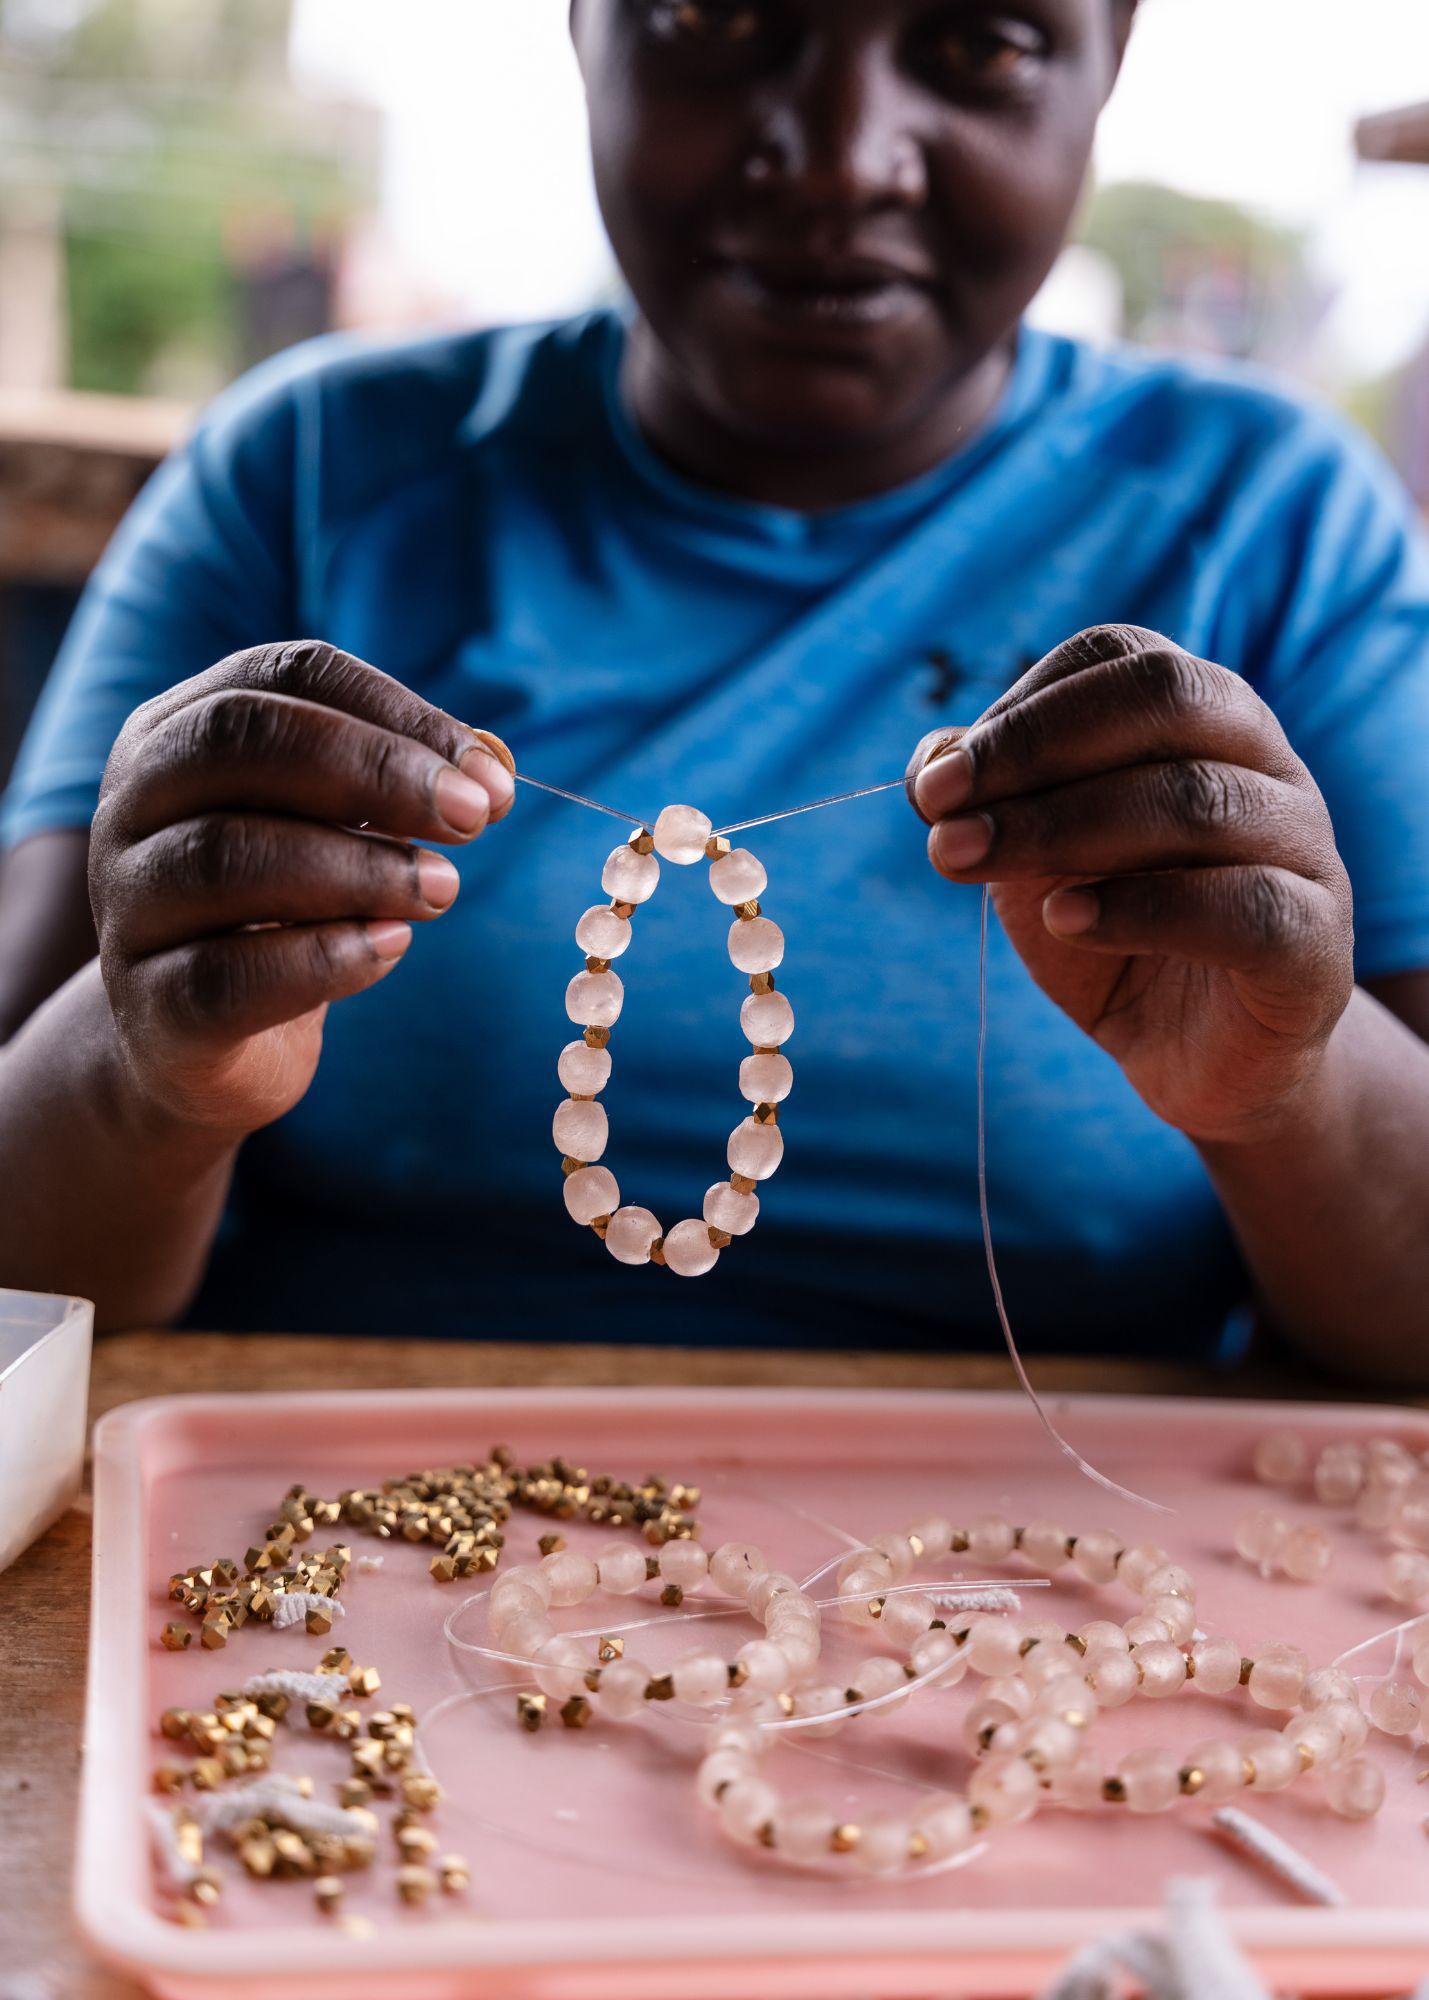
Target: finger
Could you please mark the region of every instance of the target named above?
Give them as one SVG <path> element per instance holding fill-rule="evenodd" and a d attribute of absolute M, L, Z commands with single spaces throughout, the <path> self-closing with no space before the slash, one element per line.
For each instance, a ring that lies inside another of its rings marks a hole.
<path fill-rule="evenodd" d="M 339 923 L 253 931 L 195 942 L 139 961 L 129 972 L 125 985 L 149 1018 L 191 1042 L 223 1048 L 371 987 L 388 974 L 409 947 L 413 933 L 406 923 L 381 920 L 371 924 Z"/>
<path fill-rule="evenodd" d="M 289 696 L 328 707 L 420 743 L 470 775 L 489 792 L 492 821 L 508 813 L 514 796 L 514 764 L 499 739 L 474 729 L 431 704 L 397 680 L 356 657 L 318 640 L 297 640 L 241 650 L 139 707 L 120 739 L 125 752 L 168 721 L 179 710 L 216 693 L 235 689 Z"/>
<path fill-rule="evenodd" d="M 139 839 L 168 823 L 217 811 L 272 811 L 357 827 L 365 824 L 400 837 L 463 843 L 485 830 L 492 806 L 485 787 L 418 740 L 314 703 L 244 688 L 214 692 L 175 711 L 139 744 L 124 780 L 101 801 L 98 816 L 102 838 Z"/>
<path fill-rule="evenodd" d="M 940 820 L 929 830 L 928 853 L 938 871 L 960 881 L 998 881 L 1050 875 L 1096 875 L 1231 862 L 1258 862 L 1315 876 L 1328 875 L 1335 866 L 1332 838 L 1318 799 L 1256 771 L 1217 762 L 1192 760 L 1130 767 L 998 804 L 988 810 Z"/>
<path fill-rule="evenodd" d="M 214 814 L 168 826 L 120 854 L 110 874 L 105 901 L 105 938 L 119 937 L 126 952 L 144 954 L 254 923 L 323 923 L 348 917 L 430 921 L 453 904 L 461 884 L 456 868 L 443 856 L 386 839 L 364 836 L 311 822 L 252 814 Z"/>
<path fill-rule="evenodd" d="M 1099 662 L 1043 686 L 976 722 L 955 748 L 925 760 L 916 784 L 915 804 L 929 820 L 1122 766 L 1178 759 L 1215 760 L 1265 772 L 1283 782 L 1308 786 L 1308 776 L 1271 711 L 1238 675 L 1165 644 Z"/>
<path fill-rule="evenodd" d="M 1121 955 L 1154 954 L 1233 971 L 1260 971 L 1277 962 L 1302 973 L 1306 963 L 1334 950 L 1341 916 L 1332 890 L 1285 869 L 1265 866 L 1238 866 L 1126 876 L 1055 891 L 1043 901 L 1043 921 L 1058 939 L 1085 949 Z"/>

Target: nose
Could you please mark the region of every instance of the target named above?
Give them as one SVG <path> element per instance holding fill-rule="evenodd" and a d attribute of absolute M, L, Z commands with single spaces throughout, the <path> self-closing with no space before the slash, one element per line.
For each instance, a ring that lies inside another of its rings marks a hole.
<path fill-rule="evenodd" d="M 797 73 L 786 78 L 779 99 L 769 106 L 759 145 L 749 162 L 752 180 L 779 181 L 784 191 L 811 209 L 855 212 L 890 204 L 917 207 L 928 194 L 923 151 L 905 116 L 900 85 L 875 47 L 839 48 L 831 36 L 826 48 L 809 50 Z"/>

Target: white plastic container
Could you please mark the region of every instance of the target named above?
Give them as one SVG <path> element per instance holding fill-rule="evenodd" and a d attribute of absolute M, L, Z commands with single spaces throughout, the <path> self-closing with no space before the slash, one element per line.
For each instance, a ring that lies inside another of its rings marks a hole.
<path fill-rule="evenodd" d="M 0 1289 L 0 1571 L 7 1567 L 73 1500 L 82 1478 L 94 1307 L 86 1300 Z"/>

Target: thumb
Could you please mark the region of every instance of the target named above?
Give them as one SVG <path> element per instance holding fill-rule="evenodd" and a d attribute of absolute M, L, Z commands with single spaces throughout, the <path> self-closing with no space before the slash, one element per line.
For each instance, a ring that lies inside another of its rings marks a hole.
<path fill-rule="evenodd" d="M 957 747 L 967 734 L 971 725 L 963 726 L 944 725 L 924 736 L 916 746 L 905 772 L 905 789 L 909 802 L 920 817 L 927 823 L 927 815 L 920 805 L 916 795 L 916 783 L 922 772 L 929 764 Z"/>

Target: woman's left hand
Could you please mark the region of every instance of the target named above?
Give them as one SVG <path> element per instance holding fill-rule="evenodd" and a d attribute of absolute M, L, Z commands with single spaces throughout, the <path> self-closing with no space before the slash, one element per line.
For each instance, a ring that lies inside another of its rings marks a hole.
<path fill-rule="evenodd" d="M 1122 1068 L 1132 1085 L 1160 1117 L 1198 1141 L 1231 1142 L 1268 1133 L 1314 1079 L 1325 1045 L 1353 990 L 1351 891 L 1324 801 L 1272 714 L 1243 680 L 1138 627 L 1107 626 L 1080 633 L 1045 657 L 967 731 L 944 729 L 922 740 L 908 769 L 909 797 L 929 824 L 929 859 L 953 883 L 990 883 L 1000 920 L 1035 980 Z"/>

